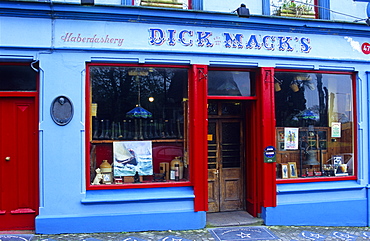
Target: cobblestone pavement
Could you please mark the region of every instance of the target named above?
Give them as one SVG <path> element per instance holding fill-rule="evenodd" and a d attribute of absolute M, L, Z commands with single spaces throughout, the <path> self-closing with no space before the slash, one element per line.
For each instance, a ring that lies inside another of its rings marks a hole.
<path fill-rule="evenodd" d="M 351 241 L 370 240 L 370 227 L 319 227 L 297 226 L 244 226 L 242 227 L 226 227 L 230 229 L 246 230 L 257 229 L 266 230 L 274 236 L 269 239 L 254 238 L 249 236 L 248 231 L 244 232 L 239 232 L 238 237 L 230 238 L 218 238 L 212 235 L 210 230 L 225 229 L 226 228 L 206 228 L 197 230 L 177 231 L 159 231 L 137 232 L 128 233 L 124 232 L 120 233 L 101 233 L 79 234 L 40 235 L 34 235 L 31 241 L 57 241 L 61 240 L 72 241 L 141 241 L 190 241 L 209 241 L 256 240 L 296 241 L 301 240 L 318 240 L 322 241 L 331 240 L 340 240 Z"/>

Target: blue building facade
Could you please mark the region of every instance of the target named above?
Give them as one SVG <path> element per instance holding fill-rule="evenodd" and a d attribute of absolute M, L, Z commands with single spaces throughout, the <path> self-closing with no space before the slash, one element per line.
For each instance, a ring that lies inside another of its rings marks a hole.
<path fill-rule="evenodd" d="M 29 71 L 37 87 L 32 90 L 0 86 L 0 101 L 17 98 L 21 100 L 31 92 L 36 104 L 37 118 L 30 121 L 36 125 L 38 134 L 28 141 L 36 143 L 35 170 L 37 191 L 28 193 L 28 199 L 36 201 L 31 208 L 21 195 L 12 197 L 17 207 L 7 204 L 4 192 L 0 204 L 0 218 L 15 225 L 0 227 L 5 230 L 23 228 L 9 215 L 17 210 L 28 218 L 36 234 L 198 229 L 206 226 L 206 212 L 242 210 L 261 217 L 267 225 L 369 226 L 369 95 L 369 27 L 363 22 L 336 21 L 261 15 L 271 7 L 267 0 L 249 5 L 251 16 L 246 18 L 212 9 L 208 2 L 194 2 L 191 10 L 135 6 L 97 5 L 93 6 L 58 2 L 4 2 L 0 1 L 0 59 L 2 75 L 1 86 L 24 77 Z M 217 139 L 236 129 L 238 134 L 238 148 L 232 161 L 220 161 L 212 153 L 212 146 Z M 126 164 L 125 151 L 121 151 L 120 142 L 139 153 L 141 145 L 150 145 L 150 171 L 144 170 L 142 157 L 133 155 L 139 161 L 134 167 Z M 0 165 L 3 174 L 15 169 L 23 171 L 12 176 L 24 183 L 30 181 L 19 159 L 19 164 L 11 167 Z M 150 111 L 147 117 L 130 118 L 126 113 L 136 105 Z M 216 78 L 227 72 L 232 75 L 241 93 L 234 94 L 234 84 L 227 85 L 227 77 Z M 8 158 L 5 137 L 1 141 L 1 159 Z M 266 147 L 273 147 L 273 160 L 266 159 Z M 357 19 L 366 18 L 366 2 L 359 3 L 364 9 Z M 162 101 L 153 108 L 149 96 Z M 288 140 L 288 130 L 296 134 L 296 140 Z M 14 183 L 13 187 L 21 191 L 28 188 Z M 302 117 L 304 110 L 314 112 L 308 117 Z M 102 166 L 103 160 L 108 160 L 109 167 Z M 226 122 L 235 124 L 228 131 Z M 315 156 L 313 163 L 309 162 L 312 152 Z M 1 179 L 1 187 L 6 186 L 6 180 Z M 159 88 L 151 87 L 156 83 L 162 83 Z M 317 95 L 310 92 L 321 88 Z M 300 88 L 294 92 L 294 83 Z M 2 131 L 6 130 L 3 118 Z M 29 70 L 19 70 L 22 65 Z M 27 143 L 14 142 L 20 146 Z M 214 8 L 223 8 L 215 3 Z"/>

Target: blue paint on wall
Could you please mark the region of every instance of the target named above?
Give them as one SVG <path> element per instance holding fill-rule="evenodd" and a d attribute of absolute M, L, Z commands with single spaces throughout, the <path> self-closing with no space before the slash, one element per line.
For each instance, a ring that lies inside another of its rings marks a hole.
<path fill-rule="evenodd" d="M 276 207 L 272 207 L 264 208 L 262 215 L 266 225 L 304 225 L 327 226 L 367 226 L 367 190 L 365 186 L 359 184 L 355 181 L 344 181 L 340 182 L 299 183 L 289 184 L 279 184 L 277 198 L 278 202 Z"/>
<path fill-rule="evenodd" d="M 159 188 L 151 189 L 100 190 L 86 191 L 85 184 L 84 123 L 85 103 L 84 103 L 86 63 L 93 62 L 168 64 L 201 64 L 222 67 L 255 68 L 264 66 L 293 69 L 315 70 L 356 71 L 364 80 L 357 83 L 359 142 L 359 151 L 358 180 L 341 182 L 303 183 L 278 185 L 278 206 L 263 209 L 263 217 L 267 225 L 314 225 L 367 226 L 368 210 L 369 202 L 367 197 L 369 142 L 368 144 L 369 115 L 367 99 L 369 91 L 365 74 L 368 69 L 368 55 L 363 54 L 356 46 L 361 46 L 363 38 L 368 39 L 369 27 L 351 23 L 335 23 L 321 20 L 309 21 L 297 19 L 281 19 L 257 16 L 247 19 L 241 19 L 229 14 L 208 13 L 130 8 L 109 8 L 113 13 L 106 13 L 107 8 L 98 7 L 90 8 L 60 4 L 55 5 L 59 18 L 54 20 L 54 26 L 49 18 L 50 6 L 43 4 L 1 2 L 1 21 L 8 23 L 2 26 L 5 34 L 1 37 L 2 51 L 0 57 L 2 61 L 23 61 L 38 60 L 40 65 L 40 208 L 36 223 L 36 233 L 139 231 L 144 230 L 188 229 L 204 228 L 206 219 L 205 212 L 194 212 L 194 195 L 192 187 Z M 205 28 L 216 33 L 220 28 L 229 30 L 233 33 L 241 33 L 251 31 L 256 35 L 274 32 L 279 28 L 279 36 L 295 34 L 301 35 L 309 34 L 314 36 L 312 46 L 320 55 L 311 56 L 307 55 L 299 56 L 295 53 L 285 53 L 279 56 L 270 54 L 262 56 L 263 49 L 251 53 L 244 49 L 227 49 L 220 52 L 208 47 L 201 53 L 201 47 L 195 47 L 197 52 L 192 53 L 185 47 L 174 50 L 164 46 L 153 46 L 149 50 L 147 26 L 157 27 L 160 23 L 164 30 L 168 28 L 181 30 L 190 28 L 200 30 Z M 100 48 L 63 46 L 57 49 L 50 39 L 61 41 L 61 35 L 53 36 L 52 33 L 65 33 L 76 27 L 75 35 L 89 30 L 92 34 L 103 29 L 105 33 L 124 33 L 126 29 L 135 24 L 137 34 L 135 38 L 145 41 L 145 45 L 130 45 L 124 50 L 117 48 Z M 75 115 L 70 123 L 63 127 L 57 126 L 50 117 L 49 107 L 54 98 L 62 94 L 71 99 L 75 108 Z M 14 11 L 14 5 L 28 8 L 21 12 Z M 137 33 L 139 28 L 144 29 L 144 34 Z M 95 24 L 99 24 L 105 28 L 95 28 Z M 325 48 L 325 44 L 333 46 L 333 49 Z M 12 29 L 22 29 L 18 33 Z M 332 56 L 340 56 L 339 61 Z M 57 26 L 56 32 L 51 28 Z"/>
<path fill-rule="evenodd" d="M 36 217 L 36 233 L 48 234 L 67 233 L 74 233 L 113 232 L 128 232 L 155 230 L 175 230 L 198 229 L 205 227 L 206 216 L 206 212 L 165 212 L 159 213 L 141 212 L 143 213 L 125 214 L 120 214 L 110 213 L 95 215 L 87 215 L 79 214 L 67 216 L 54 216 Z"/>

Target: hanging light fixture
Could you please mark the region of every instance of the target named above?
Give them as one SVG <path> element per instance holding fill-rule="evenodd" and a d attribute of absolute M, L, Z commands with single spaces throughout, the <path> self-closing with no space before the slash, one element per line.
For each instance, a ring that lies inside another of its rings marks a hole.
<path fill-rule="evenodd" d="M 142 119 L 152 118 L 152 113 L 142 107 L 141 108 L 140 99 L 141 99 L 140 92 L 140 76 L 147 76 L 149 73 L 146 71 L 142 71 L 132 70 L 134 71 L 129 71 L 128 75 L 135 76 L 138 89 L 138 104 L 131 110 L 126 113 L 126 117 L 129 118 L 135 119 L 135 134 L 134 139 L 145 139 L 143 138 L 142 125 Z M 137 118 L 139 121 L 139 128 L 137 125 Z"/>

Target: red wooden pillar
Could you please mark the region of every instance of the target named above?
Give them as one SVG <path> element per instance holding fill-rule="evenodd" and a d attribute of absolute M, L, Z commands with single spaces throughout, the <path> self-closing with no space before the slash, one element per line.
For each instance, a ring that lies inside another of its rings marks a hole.
<path fill-rule="evenodd" d="M 257 178 L 260 184 L 258 184 L 259 202 L 263 207 L 276 207 L 276 163 L 264 163 L 264 149 L 268 146 L 276 146 L 275 131 L 275 116 L 274 93 L 274 68 L 260 68 L 260 77 L 257 85 L 258 97 L 258 103 L 257 107 L 259 119 L 261 120 L 259 128 L 259 136 L 258 140 L 259 146 L 257 146 L 257 160 L 259 168 L 259 172 Z"/>
<path fill-rule="evenodd" d="M 207 119 L 207 66 L 203 65 L 194 65 L 190 71 L 189 86 L 189 135 L 188 139 L 189 151 L 189 158 L 191 161 L 191 180 L 193 184 L 195 197 L 194 210 L 197 211 L 208 211 L 208 205 L 207 162 L 207 131 L 208 133 Z"/>

